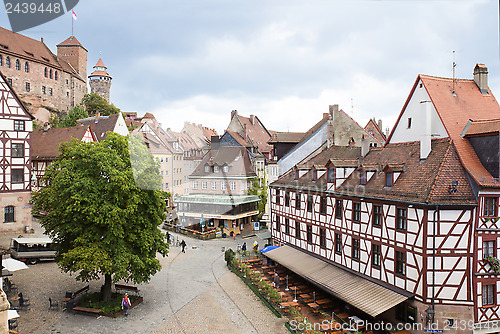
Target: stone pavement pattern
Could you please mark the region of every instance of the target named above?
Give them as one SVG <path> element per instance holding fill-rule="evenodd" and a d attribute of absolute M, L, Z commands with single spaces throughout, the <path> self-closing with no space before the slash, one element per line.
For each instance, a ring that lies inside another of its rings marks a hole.
<path fill-rule="evenodd" d="M 237 243 L 242 243 L 242 239 L 226 239 L 203 241 L 178 236 L 185 239 L 188 245 L 186 253 L 182 253 L 180 247 L 172 246 L 168 258 L 158 257 L 163 267 L 162 271 L 156 274 L 149 283 L 139 285 L 144 302 L 131 310 L 128 317 L 111 318 L 103 317 L 95 317 L 48 309 L 48 298 L 63 299 L 65 291 L 75 291 L 84 286 L 84 283 L 76 281 L 73 276 L 61 272 L 54 262 L 39 263 L 26 270 L 15 272 L 12 279 L 23 293 L 31 299 L 31 309 L 19 311 L 20 315 L 18 331 L 22 333 L 152 333 L 156 334 L 171 333 L 222 333 L 268 333 L 272 334 L 289 333 L 284 326 L 285 319 L 276 318 L 239 278 L 227 270 L 223 256 L 222 247 L 236 248 Z M 91 281 L 90 292 L 99 291 L 102 281 Z M 254 238 L 244 240 L 249 244 L 253 244 Z"/>

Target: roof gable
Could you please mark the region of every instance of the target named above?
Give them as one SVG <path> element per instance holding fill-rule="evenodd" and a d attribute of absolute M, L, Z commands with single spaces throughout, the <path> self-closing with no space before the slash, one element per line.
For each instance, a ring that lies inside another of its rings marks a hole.
<path fill-rule="evenodd" d="M 0 108 L 3 118 L 31 120 L 35 119 L 35 117 L 29 113 L 27 109 L 21 101 L 16 93 L 9 84 L 6 79 L 2 72 L 0 70 Z"/>

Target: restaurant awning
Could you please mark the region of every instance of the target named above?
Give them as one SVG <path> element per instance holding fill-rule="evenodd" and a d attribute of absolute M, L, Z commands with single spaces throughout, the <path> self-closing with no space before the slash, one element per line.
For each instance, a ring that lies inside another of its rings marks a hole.
<path fill-rule="evenodd" d="M 283 246 L 266 252 L 265 255 L 275 261 L 294 272 L 324 288 L 336 297 L 366 313 L 374 317 L 397 305 L 409 298 L 411 294 L 405 295 L 354 274 L 299 250 L 288 246 Z"/>

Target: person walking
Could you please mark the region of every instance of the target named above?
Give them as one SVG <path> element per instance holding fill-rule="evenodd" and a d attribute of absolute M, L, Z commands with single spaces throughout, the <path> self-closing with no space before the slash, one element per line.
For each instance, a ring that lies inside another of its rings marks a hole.
<path fill-rule="evenodd" d="M 256 253 L 258 249 L 258 243 L 256 240 L 253 244 L 253 248 Z"/>
<path fill-rule="evenodd" d="M 279 290 L 279 286 L 280 280 L 278 273 L 275 272 L 274 277 L 274 285 L 277 290 Z"/>
<path fill-rule="evenodd" d="M 244 256 L 245 254 L 246 256 L 247 245 L 246 247 L 246 242 L 244 242 L 241 249 Z"/>
<path fill-rule="evenodd" d="M 186 243 L 183 239 L 180 244 L 180 245 L 182 248 L 182 252 L 185 253 L 185 251 Z"/>
<path fill-rule="evenodd" d="M 125 316 L 128 316 L 128 312 L 131 305 L 131 303 L 128 297 L 128 295 L 129 294 L 125 293 L 124 298 L 122 300 L 122 309 L 125 309 Z"/>
<path fill-rule="evenodd" d="M 170 234 L 168 230 L 166 234 L 167 243 L 171 244 L 170 243 Z"/>

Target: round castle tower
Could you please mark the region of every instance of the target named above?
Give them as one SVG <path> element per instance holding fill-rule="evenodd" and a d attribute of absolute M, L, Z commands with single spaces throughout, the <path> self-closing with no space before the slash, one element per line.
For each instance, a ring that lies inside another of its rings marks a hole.
<path fill-rule="evenodd" d="M 105 99 L 109 104 L 110 100 L 110 89 L 112 77 L 107 73 L 107 68 L 100 57 L 97 63 L 93 68 L 94 70 L 89 76 L 89 84 L 91 89 L 91 93 L 95 93 L 99 95 Z"/>

